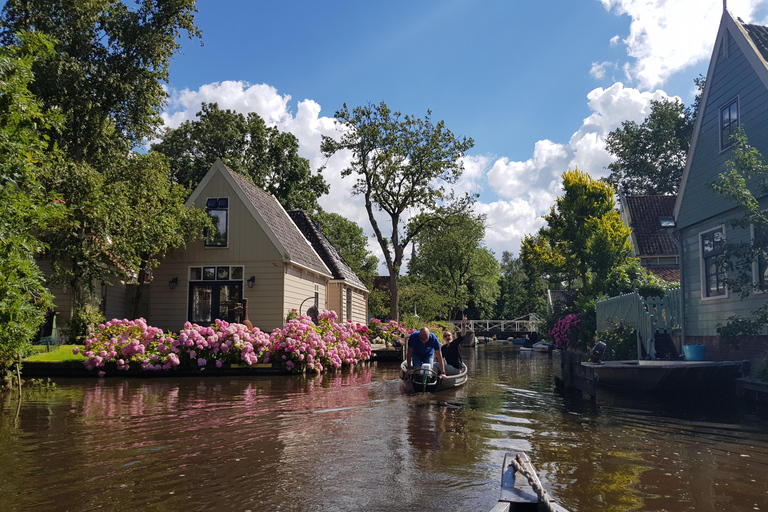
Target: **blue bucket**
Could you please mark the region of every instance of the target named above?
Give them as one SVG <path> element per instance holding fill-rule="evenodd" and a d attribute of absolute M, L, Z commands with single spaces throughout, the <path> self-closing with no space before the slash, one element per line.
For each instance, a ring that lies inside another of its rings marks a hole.
<path fill-rule="evenodd" d="M 683 349 L 685 360 L 690 361 L 704 361 L 705 359 L 706 345 L 702 344 L 697 345 L 683 345 Z"/>

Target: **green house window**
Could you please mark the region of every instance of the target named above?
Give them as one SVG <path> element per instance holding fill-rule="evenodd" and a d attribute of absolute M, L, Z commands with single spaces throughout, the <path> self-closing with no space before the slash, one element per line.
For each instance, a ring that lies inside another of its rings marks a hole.
<path fill-rule="evenodd" d="M 228 198 L 208 198 L 206 202 L 206 212 L 213 222 L 213 228 L 206 231 L 205 244 L 206 247 L 227 247 L 228 243 Z"/>
<path fill-rule="evenodd" d="M 739 124 L 739 117 L 738 100 L 734 99 L 720 109 L 721 150 L 730 147 L 733 143 L 731 136 L 737 131 Z"/>
<path fill-rule="evenodd" d="M 723 228 L 719 228 L 701 235 L 701 249 L 703 268 L 703 290 L 702 297 L 708 297 L 723 296 L 726 294 L 725 281 L 726 274 L 722 263 L 718 262 L 718 257 L 723 254 L 723 244 L 725 240 Z"/>

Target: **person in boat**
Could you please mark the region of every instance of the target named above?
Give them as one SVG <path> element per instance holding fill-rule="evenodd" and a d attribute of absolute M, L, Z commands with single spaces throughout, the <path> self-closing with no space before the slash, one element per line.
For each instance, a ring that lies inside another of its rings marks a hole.
<path fill-rule="evenodd" d="M 437 372 L 444 381 L 445 377 L 445 362 L 442 356 L 440 343 L 437 337 L 426 326 L 411 334 L 408 339 L 408 346 L 406 354 L 407 368 L 410 371 L 412 367 L 419 368 L 425 363 L 428 363 L 434 370 L 435 366 L 434 360 L 437 359 Z"/>
<path fill-rule="evenodd" d="M 462 325 L 461 336 L 456 339 L 453 339 L 453 333 L 449 330 L 445 330 L 443 333 L 443 341 L 444 343 L 441 349 L 442 356 L 445 362 L 446 374 L 449 375 L 456 375 L 462 372 L 462 361 L 459 351 L 459 347 L 463 339 L 466 335 L 466 326 L 467 318 L 465 315 L 462 320 Z"/>

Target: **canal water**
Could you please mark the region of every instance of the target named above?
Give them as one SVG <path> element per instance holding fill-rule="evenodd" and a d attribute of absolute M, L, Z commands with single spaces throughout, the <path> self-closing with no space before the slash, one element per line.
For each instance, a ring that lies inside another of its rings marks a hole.
<path fill-rule="evenodd" d="M 565 398 L 553 392 L 550 358 L 545 354 L 516 351 L 504 343 L 462 350 L 471 380 L 463 388 L 433 395 L 404 395 L 395 364 L 378 363 L 337 375 L 256 377 L 59 380 L 53 390 L 26 390 L 20 408 L 15 396 L 0 396 L 0 510 L 89 511 L 400 511 L 404 510 L 489 511 L 498 499 L 502 463 L 505 452 L 527 452 L 553 500 L 572 511 L 768 511 L 768 423 L 744 411 L 730 398 L 691 396 L 661 401 L 645 397 L 600 392 L 596 405 L 581 399 Z"/>

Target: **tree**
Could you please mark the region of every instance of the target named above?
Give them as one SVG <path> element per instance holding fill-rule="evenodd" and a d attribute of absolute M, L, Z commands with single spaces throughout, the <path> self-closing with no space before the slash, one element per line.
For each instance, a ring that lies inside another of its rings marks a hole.
<path fill-rule="evenodd" d="M 384 102 L 378 105 L 369 104 L 349 110 L 345 104 L 335 115 L 342 131 L 339 141 L 324 135 L 321 148 L 327 158 L 342 150 L 350 150 L 354 159 L 342 173 L 345 177 L 354 174 L 358 177 L 352 192 L 364 196 L 366 209 L 375 235 L 384 255 L 390 277 L 390 317 L 399 320 L 398 281 L 405 249 L 416 236 L 428 227 L 439 225 L 467 208 L 472 199 L 468 196 L 457 198 L 446 192 L 444 184 L 455 183 L 463 171 L 461 158 L 473 145 L 473 141 L 464 137 L 457 138 L 444 126 L 444 122 L 432 123 L 430 111 L 423 119 L 391 111 Z M 375 215 L 376 211 L 382 211 L 389 217 L 390 231 L 388 235 L 383 232 Z"/>
<path fill-rule="evenodd" d="M 45 246 L 34 234 L 51 227 L 58 220 L 61 204 L 45 194 L 39 178 L 50 170 L 55 158 L 47 152 L 48 142 L 40 129 L 54 130 L 62 118 L 55 112 L 45 112 L 29 90 L 29 85 L 33 78 L 32 67 L 35 60 L 51 51 L 52 44 L 45 38 L 28 34 L 20 34 L 21 43 L 18 48 L 0 47 L 0 367 L 6 366 L 27 349 L 44 320 L 46 311 L 52 307 L 52 297 L 44 285 L 42 274 L 34 258 Z"/>
<path fill-rule="evenodd" d="M 35 79 L 30 88 L 46 110 L 58 109 L 66 116 L 64 130 L 47 132 L 54 142 L 66 152 L 73 161 L 90 163 L 98 169 L 109 166 L 113 154 L 123 154 L 138 146 L 162 123 L 160 113 L 167 96 L 162 84 L 168 80 L 170 60 L 179 47 L 178 38 L 184 30 L 191 37 L 198 37 L 201 33 L 194 23 L 195 0 L 179 0 L 171 1 L 139 0 L 131 7 L 118 0 L 71 1 L 67 0 L 8 0 L 1 14 L 0 42 L 6 46 L 18 45 L 17 33 L 26 29 L 48 35 L 55 41 L 53 53 L 33 65 Z"/>
<path fill-rule="evenodd" d="M 484 318 L 488 318 L 490 304 L 495 304 L 498 293 L 498 280 L 499 276 L 498 263 L 490 251 L 481 246 L 485 231 L 485 216 L 464 213 L 457 216 L 449 222 L 423 230 L 416 238 L 418 249 L 409 263 L 409 274 L 418 276 L 423 280 L 436 284 L 446 299 L 448 319 L 460 318 L 460 312 L 473 306 L 475 314 L 482 314 Z"/>
<path fill-rule="evenodd" d="M 16 47 L 24 42 L 17 34 L 27 29 L 49 36 L 53 42 L 52 50 L 33 62 L 30 90 L 40 100 L 42 108 L 64 113 L 61 130 L 46 129 L 44 133 L 52 141 L 47 150 L 62 149 L 62 160 L 40 180 L 48 193 L 61 199 L 66 210 L 64 222 L 41 232 L 41 238 L 49 244 L 44 256 L 52 258 L 53 280 L 67 284 L 74 298 L 74 318 L 69 327 L 74 339 L 86 335 L 86 328 L 101 316 L 99 309 L 100 295 L 95 293 L 94 284 L 128 270 L 139 271 L 129 249 L 134 242 L 120 236 L 135 236 L 130 225 L 137 212 L 131 211 L 127 199 L 114 194 L 110 186 L 116 183 L 112 176 L 120 169 L 125 169 L 132 157 L 130 151 L 140 146 L 161 122 L 160 112 L 167 97 L 162 82 L 167 81 L 170 59 L 179 47 L 177 40 L 183 30 L 193 37 L 200 35 L 194 23 L 195 0 L 164 1 L 140 0 L 131 8 L 118 0 L 69 1 L 9 0 L 3 9 L 0 38 L 7 47 Z M 162 188 L 155 179 L 133 178 L 134 193 L 157 199 L 162 196 Z M 146 217 L 146 225 L 166 222 L 167 216 Z M 152 231 L 163 230 L 157 224 Z"/>
<path fill-rule="evenodd" d="M 500 292 L 495 317 L 501 319 L 516 319 L 532 313 L 542 316 L 546 309 L 546 300 L 545 296 L 547 287 L 546 281 L 530 270 L 525 268 L 522 257 L 514 258 L 511 252 L 503 251 L 500 267 L 501 274 L 499 282 Z"/>
<path fill-rule="evenodd" d="M 606 278 L 613 269 L 630 262 L 631 246 L 628 238 L 631 231 L 623 222 L 615 209 L 614 190 L 610 185 L 593 179 L 587 174 L 572 169 L 563 174 L 564 194 L 557 199 L 549 214 L 544 217 L 548 224 L 538 232 L 538 236 L 526 236 L 522 244 L 521 253 L 524 261 L 540 272 L 540 276 L 566 282 L 569 287 L 581 288 L 589 294 L 596 295 L 605 291 Z"/>
<path fill-rule="evenodd" d="M 209 104 L 203 103 L 195 121 L 187 121 L 177 128 L 165 130 L 161 143 L 153 144 L 152 149 L 167 155 L 171 162 L 171 175 L 174 180 L 194 189 L 218 157 L 230 168 L 251 178 L 254 183 L 277 198 L 285 209 L 303 209 L 311 214 L 319 210 L 317 199 L 328 192 L 329 188 L 320 172 L 312 173 L 308 160 L 299 156 L 298 139 L 291 133 L 279 131 L 276 127 L 269 127 L 259 115 L 252 112 L 246 116 L 231 110 L 220 110 L 217 103 Z"/>
<path fill-rule="evenodd" d="M 617 189 L 628 195 L 649 195 L 676 194 L 680 184 L 692 135 L 698 103 L 692 108 L 685 108 L 682 102 L 671 99 L 651 102 L 651 111 L 648 117 L 639 125 L 633 121 L 624 121 L 621 127 L 609 133 L 606 139 L 606 149 L 618 159 L 607 167 L 612 171 L 607 181 Z"/>
<path fill-rule="evenodd" d="M 378 265 L 378 258 L 369 252 L 367 248 L 367 239 L 362 228 L 354 222 L 338 214 L 320 211 L 313 216 L 313 220 L 321 231 L 344 259 L 350 267 L 361 279 L 369 290 L 373 290 L 373 278 L 376 273 Z"/>
<path fill-rule="evenodd" d="M 751 146 L 742 126 L 733 136 L 732 157 L 726 164 L 726 172 L 720 173 L 712 188 L 736 205 L 738 214 L 729 221 L 727 225 L 740 229 L 749 229 L 752 225 L 754 235 L 749 242 L 723 242 L 723 253 L 716 263 L 723 266 L 726 272 L 725 285 L 743 298 L 749 297 L 752 293 L 768 291 L 768 224 L 768 212 L 762 209 L 758 198 L 768 196 L 768 167 L 755 147 Z M 732 315 L 725 325 L 717 324 L 718 334 L 737 347 L 740 339 L 761 334 L 768 323 L 768 304 L 764 304 L 747 318 Z M 753 262 L 758 262 L 759 277 L 757 281 L 753 281 Z"/>
<path fill-rule="evenodd" d="M 123 160 L 111 168 L 105 175 L 105 184 L 115 202 L 115 210 L 120 212 L 122 218 L 110 232 L 114 241 L 110 248 L 110 257 L 119 262 L 127 278 L 136 276 L 137 288 L 134 298 L 133 318 L 139 318 L 146 272 L 157 266 L 159 260 L 191 241 L 200 238 L 205 227 L 210 227 L 210 219 L 203 210 L 186 207 L 184 202 L 190 193 L 186 187 L 168 180 L 169 166 L 165 156 L 155 152 L 144 155 L 136 155 L 132 158 Z"/>

